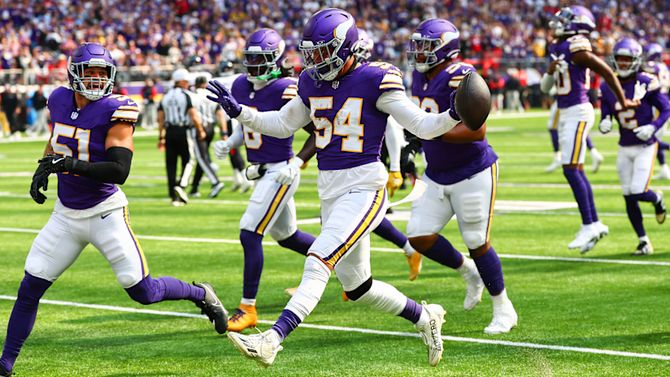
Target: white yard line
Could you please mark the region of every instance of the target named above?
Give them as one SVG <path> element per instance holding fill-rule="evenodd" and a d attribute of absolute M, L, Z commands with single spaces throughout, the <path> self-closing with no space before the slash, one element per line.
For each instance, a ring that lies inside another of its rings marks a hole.
<path fill-rule="evenodd" d="M 488 339 L 472 338 L 449 336 L 441 336 L 445 341 L 470 343 L 550 350 L 557 351 L 575 352 L 613 356 L 670 361 L 670 356 L 666 355 L 631 352 L 592 348 L 556 345 Z M 49 305 L 64 306 L 131 313 L 190 318 L 207 319 L 202 315 L 187 313 L 155 310 L 105 305 L 90 304 L 67 301 L 41 299 L 40 303 Z M 402 337 L 411 337 L 418 338 L 420 334 L 414 333 L 379 330 L 341 326 L 317 325 L 302 323 L 299 327 L 304 328 L 329 331 L 369 334 Z M 1 300 L 16 301 L 16 296 L 0 295 Z M 261 324 L 272 325 L 274 321 L 258 320 Z"/>
<path fill-rule="evenodd" d="M 606 259 L 575 257 L 566 257 L 546 256 L 515 254 L 497 254 L 504 259 L 514 259 L 529 260 L 592 263 L 657 266 L 670 266 L 670 262 L 660 261 L 630 260 Z M 140 239 L 159 241 L 171 241 L 195 243 L 208 243 L 231 244 L 240 245 L 239 240 L 233 239 L 211 238 L 179 237 L 169 236 L 136 235 Z M 0 232 L 37 234 L 39 229 L 20 228 L 0 227 Z M 403 253 L 403 251 L 395 248 L 371 247 L 372 251 L 392 253 Z M 264 241 L 262 245 L 269 246 L 279 246 L 276 242 L 268 241 Z"/>

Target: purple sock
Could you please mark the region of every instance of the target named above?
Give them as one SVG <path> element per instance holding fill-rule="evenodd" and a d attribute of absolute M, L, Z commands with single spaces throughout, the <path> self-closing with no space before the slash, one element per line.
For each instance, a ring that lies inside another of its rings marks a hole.
<path fill-rule="evenodd" d="M 657 194 L 650 190 L 648 190 L 643 193 L 637 194 L 632 194 L 627 197 L 629 197 L 638 201 L 656 203 L 659 199 Z"/>
<path fill-rule="evenodd" d="M 550 134 L 552 143 L 552 147 L 554 152 L 558 152 L 559 150 L 559 145 L 558 130 L 556 129 L 551 129 L 549 130 Z"/>
<path fill-rule="evenodd" d="M 669 150 L 670 150 L 670 144 L 666 142 L 659 140 L 658 142 L 658 146 L 659 150 L 664 150 L 662 151 Z"/>
<path fill-rule="evenodd" d="M 430 259 L 453 269 L 459 268 L 463 263 L 463 255 L 457 250 L 453 246 L 447 239 L 438 234 L 438 238 L 432 247 L 420 253 Z"/>
<path fill-rule="evenodd" d="M 294 234 L 287 238 L 278 242 L 279 245 L 285 248 L 287 248 L 296 252 L 303 255 L 306 255 L 310 247 L 315 240 L 315 237 L 308 233 L 302 232 L 300 230 L 296 230 Z"/>
<path fill-rule="evenodd" d="M 243 298 L 252 299 L 256 298 L 258 290 L 264 262 L 264 258 L 262 244 L 262 236 L 256 233 L 245 230 L 240 230 L 240 240 L 244 250 L 244 262 L 243 285 Z"/>
<path fill-rule="evenodd" d="M 476 257 L 472 256 L 480 275 L 485 285 L 491 296 L 498 296 L 505 288 L 502 268 L 500 260 L 493 247 L 490 247 L 483 255 Z"/>
<path fill-rule="evenodd" d="M 592 222 L 596 222 L 599 221 L 595 204 L 592 188 L 584 171 L 582 170 L 578 170 L 582 178 L 583 184 L 587 192 L 589 199 L 589 205 L 591 216 Z"/>
<path fill-rule="evenodd" d="M 167 300 L 181 300 L 200 301 L 204 300 L 205 292 L 203 288 L 192 285 L 172 277 L 167 276 L 154 279 L 149 274 L 134 286 L 125 289 L 128 295 L 135 301 L 144 305 L 147 305 Z"/>
<path fill-rule="evenodd" d="M 639 205 L 638 200 L 631 196 L 624 196 L 628 218 L 638 237 L 642 237 L 646 235 L 646 233 L 643 224 L 643 217 Z"/>
<path fill-rule="evenodd" d="M 591 139 L 590 136 L 587 136 L 586 141 L 586 145 L 589 150 L 593 149 L 593 147 L 594 147 Z"/>
<path fill-rule="evenodd" d="M 587 225 L 593 222 L 590 202 L 587 187 L 583 182 L 583 178 L 578 169 L 565 167 L 564 165 L 563 169 L 564 175 L 567 179 L 579 208 L 583 224 Z"/>
<path fill-rule="evenodd" d="M 373 232 L 384 239 L 389 241 L 396 245 L 399 248 L 403 248 L 408 240 L 406 236 L 402 233 L 385 217 L 380 224 Z"/>
<path fill-rule="evenodd" d="M 278 319 L 272 327 L 272 331 L 273 330 L 279 334 L 281 340 L 285 339 L 290 333 L 298 327 L 301 322 L 300 318 L 295 314 L 289 310 L 284 309 Z"/>
<path fill-rule="evenodd" d="M 0 362 L 6 371 L 11 371 L 22 347 L 25 341 L 30 334 L 34 325 L 38 309 L 39 301 L 43 295 L 52 283 L 46 280 L 32 276 L 26 272 L 19 288 L 17 298 L 10 316 L 7 328 L 7 334 Z"/>
<path fill-rule="evenodd" d="M 423 307 L 413 300 L 407 297 L 406 305 L 403 311 L 398 315 L 410 321 L 415 324 L 419 321 L 423 308 Z"/>

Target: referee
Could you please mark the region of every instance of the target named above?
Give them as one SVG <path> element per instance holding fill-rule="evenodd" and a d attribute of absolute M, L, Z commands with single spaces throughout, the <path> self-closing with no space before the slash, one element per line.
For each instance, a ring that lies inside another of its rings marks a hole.
<path fill-rule="evenodd" d="M 177 207 L 182 206 L 188 202 L 188 197 L 184 191 L 194 167 L 194 162 L 190 155 L 194 149 L 194 144 L 187 135 L 194 126 L 197 131 L 199 139 L 204 140 L 205 135 L 197 108 L 193 104 L 193 93 L 188 90 L 190 75 L 186 69 L 181 68 L 173 72 L 172 79 L 174 86 L 163 96 L 158 109 L 159 139 L 159 149 L 165 149 L 165 156 L 169 195 L 172 200 L 172 205 Z M 177 158 L 181 158 L 182 171 L 179 181 L 176 180 Z"/>
<path fill-rule="evenodd" d="M 191 188 L 189 195 L 192 197 L 199 197 L 199 187 L 200 181 L 204 172 L 212 184 L 212 188 L 209 194 L 209 198 L 215 198 L 224 187 L 224 183 L 219 180 L 214 169 L 213 170 L 209 152 L 209 147 L 215 134 L 215 128 L 216 124 L 221 125 L 224 135 L 227 135 L 227 125 L 223 109 L 216 103 L 206 98 L 209 93 L 205 88 L 211 76 L 208 72 L 199 73 L 195 81 L 195 92 L 197 99 L 197 108 L 202 120 L 202 125 L 206 134 L 205 140 L 194 140 L 196 145 L 195 152 L 198 162 Z M 195 139 L 195 130 L 191 130 L 191 137 Z"/>

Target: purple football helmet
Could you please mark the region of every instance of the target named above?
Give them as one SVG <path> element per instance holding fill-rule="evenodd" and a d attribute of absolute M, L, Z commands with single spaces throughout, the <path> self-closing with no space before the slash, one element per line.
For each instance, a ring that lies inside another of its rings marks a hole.
<path fill-rule="evenodd" d="M 273 29 L 264 28 L 256 31 L 248 38 L 245 48 L 243 64 L 248 73 L 248 78 L 250 82 L 267 81 L 279 77 L 281 73 L 280 65 L 280 61 L 283 57 L 285 49 L 285 43 L 281 36 Z"/>
<path fill-rule="evenodd" d="M 614 45 L 612 55 L 610 58 L 610 62 L 614 68 L 619 77 L 624 78 L 636 73 L 639 69 L 642 62 L 643 48 L 637 41 L 631 38 L 623 38 Z M 625 59 L 620 59 L 621 56 Z"/>
<path fill-rule="evenodd" d="M 663 48 L 660 44 L 656 43 L 649 43 L 644 47 L 644 51 L 645 59 L 648 61 L 660 61 L 663 50 Z"/>
<path fill-rule="evenodd" d="M 370 60 L 374 46 L 374 42 L 373 41 L 365 30 L 358 28 L 358 40 L 355 44 L 353 48 L 354 54 L 358 61 L 362 62 L 366 62 Z"/>
<path fill-rule="evenodd" d="M 579 5 L 573 5 L 560 9 L 549 23 L 549 27 L 554 30 L 555 35 L 559 37 L 564 36 L 569 36 L 579 34 L 589 34 L 595 29 L 596 25 L 595 18 L 589 9 Z"/>
<path fill-rule="evenodd" d="M 101 45 L 96 43 L 84 43 L 74 50 L 68 60 L 68 76 L 70 85 L 73 90 L 90 100 L 95 101 L 112 93 L 116 74 L 116 68 L 115 63 L 109 51 Z M 85 70 L 92 67 L 99 67 L 107 69 L 107 77 L 86 77 Z"/>
<path fill-rule="evenodd" d="M 333 8 L 329 8 L 320 11 L 311 16 L 303 30 L 303 37 L 299 44 L 299 48 L 304 58 L 305 70 L 312 79 L 320 81 L 333 81 L 349 58 L 353 56 L 353 48 L 358 39 L 358 31 L 353 16 L 344 10 Z"/>
<path fill-rule="evenodd" d="M 460 52 L 460 34 L 457 28 L 449 21 L 442 19 L 428 19 L 419 24 L 416 30 L 410 37 L 410 45 L 407 53 L 410 64 L 413 65 L 418 72 L 424 73 L 447 59 L 453 59 L 457 57 Z"/>

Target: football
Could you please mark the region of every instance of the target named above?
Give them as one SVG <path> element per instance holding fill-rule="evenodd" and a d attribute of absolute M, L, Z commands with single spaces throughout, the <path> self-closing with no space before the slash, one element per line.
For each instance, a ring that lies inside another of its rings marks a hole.
<path fill-rule="evenodd" d="M 474 131 L 478 130 L 485 123 L 491 108 L 491 94 L 487 84 L 483 78 L 477 72 L 472 71 L 467 73 L 460 83 L 456 91 L 455 104 L 455 111 L 460 117 L 465 126 Z"/>

